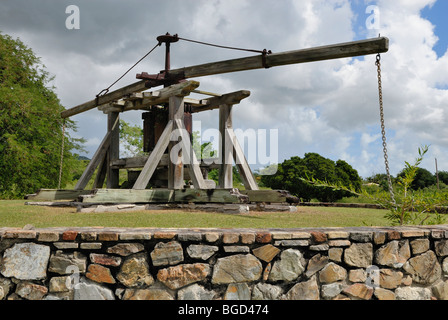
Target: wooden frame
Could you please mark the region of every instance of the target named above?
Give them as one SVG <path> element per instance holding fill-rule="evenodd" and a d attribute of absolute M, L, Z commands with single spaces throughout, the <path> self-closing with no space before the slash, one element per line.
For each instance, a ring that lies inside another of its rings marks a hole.
<path fill-rule="evenodd" d="M 120 200 L 126 202 L 214 202 L 244 202 L 251 199 L 256 202 L 277 202 L 292 201 L 290 196 L 281 191 L 260 191 L 246 158 L 233 129 L 232 120 L 233 107 L 249 96 L 250 92 L 244 90 L 222 95 L 198 90 L 199 82 L 185 79 L 204 76 L 294 64 L 375 54 L 387 52 L 389 48 L 389 39 L 380 37 L 375 39 L 371 39 L 279 53 L 260 55 L 238 59 L 210 63 L 173 70 L 168 69 L 147 81 L 143 80 L 98 97 L 96 99 L 62 112 L 60 117 L 65 118 L 96 108 L 108 115 L 108 130 L 99 147 L 77 184 L 74 190 L 44 190 L 35 195 L 29 195 L 35 198 L 51 198 L 60 199 L 75 196 L 88 203 L 97 201 L 116 202 Z M 133 110 L 145 110 L 159 104 L 169 104 L 169 120 L 153 151 L 147 158 L 131 159 L 119 159 L 119 113 Z M 202 175 L 201 164 L 197 160 L 192 148 L 190 138 L 185 129 L 184 116 L 186 102 L 189 108 L 189 113 L 196 113 L 219 108 L 219 128 L 221 139 L 219 148 L 220 156 L 218 167 L 220 171 L 218 189 L 206 190 L 215 187 L 209 185 Z M 144 167 L 130 190 L 113 190 L 118 186 L 119 168 Z M 146 190 L 147 187 L 159 166 L 168 166 L 168 189 L 156 190 Z M 246 189 L 243 194 L 233 191 L 233 160 L 236 165 Z M 93 186 L 93 194 L 89 194 L 85 189 L 96 169 L 98 169 Z M 184 189 L 184 180 L 187 175 L 193 181 L 194 189 Z M 188 97 L 192 92 L 209 95 L 206 99 L 195 99 Z M 158 81 L 159 77 L 168 80 L 178 79 L 179 83 L 168 86 L 166 81 Z M 146 92 L 150 87 L 163 85 L 167 87 L 153 92 Z M 107 189 L 97 189 L 103 187 L 105 179 Z"/>
<path fill-rule="evenodd" d="M 93 175 L 94 171 L 99 168 L 92 189 L 102 188 L 107 175 L 106 185 L 108 189 L 118 188 L 118 174 L 121 163 L 135 163 L 129 167 L 144 167 L 132 187 L 133 190 L 145 190 L 158 168 L 163 165 L 168 167 L 168 190 L 183 190 L 185 177 L 190 178 L 196 190 L 206 190 L 214 187 L 205 181 L 201 171 L 201 163 L 197 160 L 184 124 L 184 113 L 186 97 L 200 86 L 198 81 L 187 81 L 152 92 L 145 92 L 124 97 L 112 105 L 108 104 L 98 107 L 108 114 L 108 131 L 100 146 L 76 186 L 75 190 L 83 190 Z M 219 128 L 221 136 L 220 158 L 213 161 L 220 164 L 208 167 L 219 167 L 220 175 L 218 189 L 233 189 L 233 160 L 236 164 L 243 182 L 247 190 L 259 190 L 256 182 L 233 130 L 232 121 L 232 114 L 233 106 L 250 96 L 250 92 L 243 90 L 227 94 L 216 95 L 204 100 L 197 101 L 195 112 L 201 112 L 220 108 Z M 169 104 L 169 121 L 165 128 L 154 149 L 147 158 L 130 159 L 124 160 L 119 159 L 119 138 L 118 133 L 119 113 L 131 110 L 137 110 L 146 108 L 151 105 L 166 102 L 167 100 Z M 185 166 L 188 171 L 184 174 Z M 193 101 L 190 97 L 189 102 Z"/>

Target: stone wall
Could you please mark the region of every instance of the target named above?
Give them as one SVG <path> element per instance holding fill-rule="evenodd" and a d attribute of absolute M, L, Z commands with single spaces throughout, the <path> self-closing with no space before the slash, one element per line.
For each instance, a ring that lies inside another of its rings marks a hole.
<path fill-rule="evenodd" d="M 122 229 L 104 228 L 36 229 L 30 228 L 20 229 L 0 228 L 0 299 L 51 300 L 55 299 L 74 300 L 284 300 L 345 300 L 349 299 L 378 300 L 448 299 L 448 226 L 428 227 L 397 228 L 305 229 L 272 229 L 267 230 L 233 229 Z"/>

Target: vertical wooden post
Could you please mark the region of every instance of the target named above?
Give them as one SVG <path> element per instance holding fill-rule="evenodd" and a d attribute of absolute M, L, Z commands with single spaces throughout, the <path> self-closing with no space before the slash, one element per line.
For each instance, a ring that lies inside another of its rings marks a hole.
<path fill-rule="evenodd" d="M 184 165 L 182 159 L 182 148 L 179 148 L 178 153 L 175 149 L 173 153 L 172 151 L 175 146 L 179 144 L 179 142 L 170 142 L 168 149 L 169 158 L 168 173 L 168 188 L 173 190 L 180 189 L 184 189 Z M 178 122 L 183 123 L 184 121 L 184 101 L 183 97 L 174 96 L 169 98 L 169 120 L 173 121 L 173 130 L 180 129 L 178 124 L 176 120 L 181 120 Z"/>
<path fill-rule="evenodd" d="M 108 114 L 108 129 L 111 133 L 111 139 L 107 155 L 107 188 L 110 189 L 119 188 L 119 169 L 111 169 L 111 161 L 118 160 L 119 158 L 119 124 L 113 128 L 114 123 L 117 121 L 119 122 L 119 112 L 112 112 Z"/>
<path fill-rule="evenodd" d="M 233 172 L 232 168 L 233 160 L 233 144 L 228 133 L 228 129 L 232 129 L 233 125 L 232 118 L 232 113 L 233 105 L 224 104 L 219 107 L 219 121 L 220 143 L 220 157 L 221 161 L 219 173 L 219 178 L 218 187 L 221 189 L 229 189 L 233 188 Z"/>

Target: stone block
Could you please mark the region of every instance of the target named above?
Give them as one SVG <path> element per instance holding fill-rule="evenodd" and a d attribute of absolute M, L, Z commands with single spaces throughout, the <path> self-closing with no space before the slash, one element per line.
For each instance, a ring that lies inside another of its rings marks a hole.
<path fill-rule="evenodd" d="M 86 271 L 87 258 L 82 254 L 78 252 L 70 253 L 63 253 L 62 251 L 58 251 L 50 256 L 48 271 L 60 274 L 61 275 L 68 275 L 74 273 L 72 272 L 79 273 L 85 273 Z"/>
<path fill-rule="evenodd" d="M 104 254 L 100 254 L 92 253 L 90 255 L 90 259 L 92 263 L 97 264 L 108 266 L 117 267 L 121 265 L 122 259 L 122 258 Z"/>
<path fill-rule="evenodd" d="M 344 262 L 353 267 L 359 267 L 366 268 L 372 265 L 373 257 L 373 245 L 370 243 L 353 243 L 349 248 L 345 249 L 344 254 Z"/>
<path fill-rule="evenodd" d="M 343 290 L 343 293 L 348 295 L 351 297 L 363 300 L 369 300 L 373 297 L 374 289 L 364 284 L 358 283 L 356 283 L 348 287 Z"/>
<path fill-rule="evenodd" d="M 437 255 L 442 257 L 447 256 L 448 256 L 448 240 L 442 240 L 440 241 L 436 241 L 435 244 L 435 251 Z"/>
<path fill-rule="evenodd" d="M 284 297 L 285 300 L 320 300 L 320 292 L 319 287 L 317 283 L 316 277 L 315 277 L 305 282 L 298 283 L 292 287 Z"/>
<path fill-rule="evenodd" d="M 344 231 L 328 231 L 327 234 L 327 239 L 331 240 L 334 239 L 348 239 L 350 235 L 348 232 Z"/>
<path fill-rule="evenodd" d="M 176 290 L 192 284 L 206 279 L 210 273 L 210 265 L 201 263 L 197 263 L 195 264 L 188 264 L 180 265 L 159 270 L 157 276 L 158 281 L 159 281 L 172 290 Z"/>
<path fill-rule="evenodd" d="M 404 264 L 403 269 L 412 276 L 413 281 L 419 284 L 426 285 L 431 284 L 435 282 L 441 278 L 442 273 L 442 269 L 438 261 L 436 254 L 431 250 L 419 255 L 414 257 L 410 259 Z"/>
<path fill-rule="evenodd" d="M 406 241 L 392 241 L 383 246 L 375 252 L 375 263 L 379 265 L 384 266 L 395 267 L 400 268 L 411 256 L 409 241 L 405 240 Z"/>
<path fill-rule="evenodd" d="M 173 242 L 165 243 L 161 242 L 157 244 L 153 250 L 150 255 L 154 266 L 159 266 L 174 265 L 184 261 L 183 250 L 182 246 L 176 241 L 171 241 Z"/>
<path fill-rule="evenodd" d="M 295 280 L 303 273 L 305 269 L 302 264 L 302 259 L 303 257 L 300 251 L 292 249 L 289 249 L 282 252 L 280 256 L 280 260 L 276 261 L 273 265 L 269 277 L 269 281 L 285 281 L 289 282 Z"/>
<path fill-rule="evenodd" d="M 281 250 L 277 248 L 270 244 L 263 246 L 252 250 L 253 254 L 258 258 L 266 262 L 271 262 L 274 258 L 280 251 Z"/>
<path fill-rule="evenodd" d="M 116 277 L 118 281 L 124 285 L 129 288 L 144 286 L 148 286 L 154 283 L 154 279 L 150 273 L 149 266 L 147 261 L 146 254 L 142 253 L 138 253 L 140 254 L 133 255 L 125 260 L 122 265 L 119 272 Z"/>
<path fill-rule="evenodd" d="M 43 231 L 38 233 L 38 241 L 43 242 L 55 242 L 59 241 L 59 232 L 49 231 Z"/>
<path fill-rule="evenodd" d="M 216 253 L 219 249 L 220 248 L 216 246 L 204 245 L 191 245 L 187 247 L 187 252 L 190 257 L 194 259 L 206 260 L 208 259 Z"/>
<path fill-rule="evenodd" d="M 272 240 L 272 234 L 268 232 L 258 232 L 260 233 L 256 233 L 255 240 L 258 243 L 270 243 Z"/>
<path fill-rule="evenodd" d="M 107 253 L 113 254 L 117 254 L 124 257 L 128 256 L 132 254 L 138 253 L 144 250 L 145 249 L 143 244 L 139 243 L 121 243 L 107 249 Z"/>
<path fill-rule="evenodd" d="M 244 233 L 244 232 L 240 234 L 241 239 L 241 243 L 246 244 L 251 244 L 255 243 L 255 234 L 253 233 Z"/>
<path fill-rule="evenodd" d="M 141 240 L 150 240 L 152 235 L 151 233 L 147 232 L 128 232 L 124 233 L 121 233 L 120 236 L 120 240 L 124 241 Z"/>
<path fill-rule="evenodd" d="M 101 232 L 99 233 L 98 234 L 98 240 L 101 241 L 106 241 L 104 242 L 112 241 L 118 241 L 119 239 L 119 233 L 117 232 Z"/>
<path fill-rule="evenodd" d="M 206 232 L 205 235 L 205 241 L 207 241 L 209 243 L 213 243 L 217 242 L 220 238 L 221 234 L 216 232 Z"/>
<path fill-rule="evenodd" d="M 42 300 L 44 296 L 48 293 L 48 288 L 44 286 L 32 283 L 26 282 L 21 282 L 17 285 L 16 292 L 20 297 L 21 297 L 28 300 Z"/>
<path fill-rule="evenodd" d="M 78 231 L 68 230 L 66 231 L 64 231 L 62 235 L 62 240 L 67 241 L 75 241 L 79 233 Z"/>
<path fill-rule="evenodd" d="M 235 284 L 229 284 L 226 291 L 224 295 L 224 300 L 251 300 L 251 290 L 249 286 L 245 283 L 237 283 Z"/>
<path fill-rule="evenodd" d="M 411 240 L 410 245 L 412 250 L 412 254 L 414 255 L 417 255 L 427 251 L 430 249 L 430 243 L 429 239 L 417 239 L 412 241 Z M 437 244 L 436 246 L 436 251 L 437 249 Z"/>
<path fill-rule="evenodd" d="M 281 297 L 283 293 L 283 289 L 279 286 L 274 285 L 266 283 L 259 283 L 254 286 L 254 287 L 252 291 L 252 300 L 280 300 Z"/>
<path fill-rule="evenodd" d="M 214 284 L 226 284 L 235 283 L 256 281 L 260 279 L 263 270 L 261 262 L 254 256 L 250 254 L 244 255 L 234 255 L 218 259 L 213 269 L 213 273 L 211 282 Z"/>
<path fill-rule="evenodd" d="M 90 264 L 87 271 L 86 276 L 89 279 L 98 283 L 100 283 L 115 284 L 116 282 L 114 278 L 111 273 L 110 269 L 106 267 L 96 264 Z"/>
<path fill-rule="evenodd" d="M 48 246 L 31 243 L 17 243 L 12 247 L 5 250 L 2 263 L 0 265 L 1 269 L 0 269 L 2 276 L 9 278 L 15 278 L 21 280 L 41 280 L 46 278 L 47 274 L 47 266 L 50 256 L 50 247 Z"/>
<path fill-rule="evenodd" d="M 122 299 L 125 300 L 147 300 L 164 301 L 175 300 L 172 294 L 166 290 L 157 288 L 153 288 L 151 287 L 147 289 L 126 289 L 123 295 Z"/>
<path fill-rule="evenodd" d="M 189 286 L 181 289 L 178 291 L 178 300 L 185 300 L 192 301 L 197 300 L 202 301 L 213 300 L 217 294 L 216 292 L 212 290 L 208 290 L 201 286 L 196 283 L 194 284 Z"/>
<path fill-rule="evenodd" d="M 226 232 L 227 233 L 223 233 L 222 238 L 223 243 L 226 244 L 231 244 L 238 243 L 240 239 L 240 233 L 236 233 Z"/>
<path fill-rule="evenodd" d="M 115 296 L 111 290 L 101 285 L 90 282 L 84 280 L 74 286 L 74 300 L 115 300 Z"/>
<path fill-rule="evenodd" d="M 328 264 L 319 272 L 319 281 L 322 283 L 327 284 L 342 281 L 346 279 L 347 277 L 347 270 L 337 264 L 336 264 L 332 262 Z"/>

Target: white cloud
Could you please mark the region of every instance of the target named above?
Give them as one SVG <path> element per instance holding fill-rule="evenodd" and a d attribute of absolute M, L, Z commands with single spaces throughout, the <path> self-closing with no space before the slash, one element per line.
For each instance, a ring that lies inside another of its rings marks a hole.
<path fill-rule="evenodd" d="M 18 1 L 0 4 L 0 29 L 14 36 L 19 36 L 41 56 L 49 71 L 56 76 L 55 84 L 60 98 L 64 105 L 71 107 L 92 99 L 102 89 L 108 86 L 154 45 L 157 36 L 168 31 L 187 38 L 226 45 L 257 49 L 270 49 L 277 52 L 354 40 L 364 33 L 355 22 L 358 13 L 353 12 L 349 0 L 260 1 L 256 0 L 138 1 L 79 1 L 81 16 L 81 28 L 78 33 L 65 30 L 65 5 L 60 3 L 56 7 L 52 1 L 43 1 L 31 8 L 28 2 Z M 200 89 L 220 93 L 226 93 L 243 89 L 251 91 L 251 96 L 235 108 L 234 123 L 237 128 L 279 128 L 279 146 L 280 160 L 310 152 L 317 152 L 326 157 L 345 159 L 365 177 L 384 170 L 379 122 L 379 113 L 375 56 L 369 56 L 362 59 L 342 59 L 202 78 Z M 375 37 L 380 33 L 391 40 L 390 51 L 382 56 L 384 101 L 391 167 L 394 174 L 401 170 L 404 160 L 412 160 L 421 144 L 432 144 L 426 165 L 433 166 L 431 158 L 438 157 L 440 170 L 448 170 L 448 128 L 444 125 L 447 121 L 448 81 L 448 52 L 440 58 L 433 49 L 438 40 L 433 24 L 421 17 L 420 11 L 427 6 L 433 5 L 436 0 L 380 0 L 381 30 L 370 30 L 368 37 Z M 179 41 L 172 49 L 172 66 L 179 67 L 245 56 L 245 53 L 206 47 Z M 95 151 L 95 143 L 101 140 L 105 132 L 106 118 L 101 112 L 91 111 L 73 118 L 78 121 L 79 133 L 88 139 L 91 153 Z M 116 88 L 135 81 L 135 74 L 144 71 L 157 74 L 163 67 L 163 48 L 160 48 L 127 76 Z M 209 112 L 196 117 L 208 126 L 217 126 L 217 112 Z M 140 113 L 130 113 L 123 116 L 134 123 L 141 123 Z"/>

